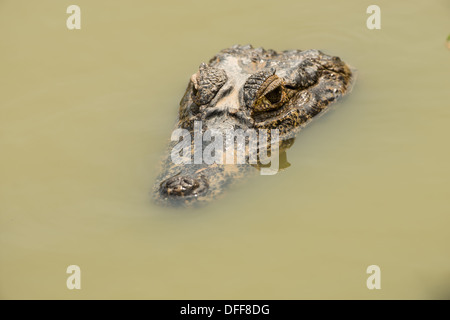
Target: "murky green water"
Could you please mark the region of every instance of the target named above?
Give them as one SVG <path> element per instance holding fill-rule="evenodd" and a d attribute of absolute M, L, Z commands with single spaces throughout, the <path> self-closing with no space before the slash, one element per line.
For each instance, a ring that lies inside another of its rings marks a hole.
<path fill-rule="evenodd" d="M 53 1 L 0 1 L 0 165 L 0 298 L 13 298 L 288 299 L 320 298 L 359 299 L 400 298 L 448 298 L 450 294 L 450 211 L 449 90 L 450 52 L 445 45 L 450 29 L 450 5 L 448 1 L 377 1 L 381 9 L 381 30 L 366 29 L 366 9 L 372 1 L 230 1 L 160 2 L 138 1 Z M 354 91 L 339 105 L 301 133 L 287 155 L 292 167 L 274 176 L 256 177 L 216 202 L 200 210 L 166 210 L 153 205 L 148 198 L 158 163 L 171 132 L 178 106 L 190 75 L 216 52 L 237 43 L 276 49 L 319 49 L 338 56 L 359 70 Z M 82 30 L 66 29 L 66 9 L 71 3 L 81 6 Z M 66 267 L 73 264 L 80 266 L 82 290 L 66 289 Z M 381 267 L 381 290 L 366 289 L 366 268 L 373 264 Z"/>

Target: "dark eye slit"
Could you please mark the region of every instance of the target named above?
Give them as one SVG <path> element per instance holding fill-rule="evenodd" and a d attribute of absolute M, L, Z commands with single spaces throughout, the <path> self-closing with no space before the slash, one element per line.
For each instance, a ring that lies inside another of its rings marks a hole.
<path fill-rule="evenodd" d="M 272 104 L 276 104 L 276 103 L 280 102 L 280 101 L 282 97 L 282 91 L 281 87 L 278 87 L 273 90 L 267 93 L 265 96 Z"/>

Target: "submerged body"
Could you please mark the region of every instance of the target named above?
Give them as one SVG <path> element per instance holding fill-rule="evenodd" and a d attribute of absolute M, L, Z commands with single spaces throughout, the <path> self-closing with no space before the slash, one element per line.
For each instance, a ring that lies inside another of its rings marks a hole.
<path fill-rule="evenodd" d="M 223 50 L 210 60 L 209 64 L 201 64 L 198 72 L 191 77 L 186 92 L 181 101 L 176 129 L 183 131 L 183 139 L 176 138 L 172 141 L 153 190 L 153 197 L 156 202 L 163 205 L 188 205 L 201 203 L 214 199 L 222 193 L 227 186 L 249 175 L 257 174 L 262 164 L 249 161 L 251 157 L 246 154 L 244 163 L 240 162 L 231 164 L 227 161 L 191 161 L 208 152 L 208 144 L 198 144 L 199 140 L 217 142 L 222 134 L 225 142 L 227 132 L 260 132 L 267 131 L 267 138 L 279 137 L 276 151 L 281 153 L 281 161 L 285 150 L 291 146 L 298 131 L 318 115 L 327 110 L 330 104 L 349 92 L 353 78 L 350 68 L 337 57 L 327 55 L 317 50 L 294 50 L 279 52 L 248 46 L 236 46 Z M 243 141 L 232 140 L 233 146 L 245 145 L 245 149 L 249 151 L 249 134 Z M 174 161 L 174 150 L 182 155 L 187 162 Z M 212 140 L 209 133 L 207 139 L 202 135 L 212 130 L 220 133 Z M 177 148 L 184 139 L 184 149 Z M 258 156 L 262 150 L 260 143 L 257 149 Z M 212 154 L 217 158 L 217 147 Z M 273 143 L 267 145 L 273 148 Z"/>

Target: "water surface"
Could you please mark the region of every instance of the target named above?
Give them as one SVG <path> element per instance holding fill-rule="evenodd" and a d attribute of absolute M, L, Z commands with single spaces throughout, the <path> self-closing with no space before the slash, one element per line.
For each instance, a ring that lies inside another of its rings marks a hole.
<path fill-rule="evenodd" d="M 449 90 L 450 52 L 445 46 L 450 27 L 450 5 L 445 1 L 381 1 L 381 30 L 368 30 L 366 25 L 368 1 L 277 1 L 177 2 L 121 1 L 4 1 L 0 2 L 1 75 L 0 86 L 0 298 L 16 298 L 277 299 L 331 298 L 336 299 L 395 299 L 448 298 L 450 290 L 450 212 Z M 353 92 L 328 113 L 299 134 L 287 157 L 292 166 L 274 176 L 255 177 L 205 208 L 194 210 L 167 210 L 151 204 L 149 195 L 158 165 L 176 117 L 178 105 L 191 74 L 218 51 L 233 44 L 250 44 L 278 50 L 314 48 L 338 56 L 359 70 Z M 66 8 L 72 3 L 81 6 L 82 30 L 66 29 Z M 82 290 L 66 289 L 66 267 L 75 264 L 82 268 Z M 366 267 L 375 263 L 381 267 L 382 290 L 366 289 Z"/>

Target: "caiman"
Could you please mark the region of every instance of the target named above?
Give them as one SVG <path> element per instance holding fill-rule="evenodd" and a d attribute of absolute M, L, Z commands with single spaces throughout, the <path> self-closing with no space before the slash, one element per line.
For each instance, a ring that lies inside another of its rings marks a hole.
<path fill-rule="evenodd" d="M 236 181 L 247 178 L 268 168 L 259 159 L 255 162 L 251 155 L 250 133 L 266 133 L 268 144 L 264 145 L 260 141 L 256 148 L 257 158 L 265 148 L 266 159 L 273 154 L 279 155 L 275 162 L 280 163 L 282 168 L 286 166 L 285 151 L 292 145 L 297 133 L 315 118 L 329 109 L 330 105 L 350 91 L 354 78 L 351 68 L 338 57 L 329 55 L 317 50 L 288 50 L 280 52 L 247 46 L 235 45 L 220 52 L 211 59 L 208 64 L 202 63 L 196 73 L 191 77 L 185 93 L 181 100 L 176 126 L 169 143 L 167 154 L 161 164 L 161 168 L 152 192 L 155 202 L 162 205 L 183 206 L 202 204 L 217 198 L 228 187 Z M 229 142 L 236 152 L 227 160 L 225 142 Z M 232 136 L 228 140 L 225 134 L 229 132 L 245 133 L 244 138 L 240 140 Z M 244 161 L 237 161 L 237 147 L 244 147 L 245 152 Z M 277 148 L 273 148 L 276 142 Z M 268 171 L 264 174 L 272 174 Z"/>

